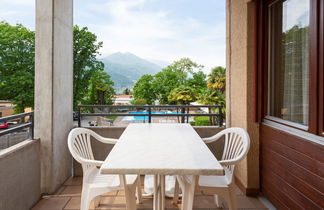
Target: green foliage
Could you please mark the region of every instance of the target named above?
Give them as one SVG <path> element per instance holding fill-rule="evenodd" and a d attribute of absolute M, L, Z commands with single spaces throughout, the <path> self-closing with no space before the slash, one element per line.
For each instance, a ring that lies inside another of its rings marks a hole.
<path fill-rule="evenodd" d="M 83 103 L 88 104 L 113 105 L 113 97 L 115 93 L 113 86 L 115 84 L 110 80 L 110 75 L 105 72 L 103 67 L 103 63 L 102 65 L 98 65 L 99 68 L 91 74 L 90 82 L 88 90 L 88 93 L 83 102 Z"/>
<path fill-rule="evenodd" d="M 146 105 L 147 103 L 146 99 L 140 98 L 138 99 L 133 99 L 131 102 L 132 105 Z"/>
<path fill-rule="evenodd" d="M 193 73 L 191 78 L 188 79 L 187 85 L 195 89 L 196 93 L 198 94 L 203 91 L 206 87 L 207 85 L 206 76 L 202 71 L 198 71 Z"/>
<path fill-rule="evenodd" d="M 203 72 L 201 70 L 204 66 L 199 65 L 188 58 L 183 58 L 178 61 L 176 61 L 155 75 L 154 74 L 154 79 L 152 83 L 152 86 L 155 92 L 156 97 L 161 104 L 166 104 L 169 102 L 168 97 L 173 89 L 177 88 L 181 86 L 192 86 L 194 89 L 199 89 L 205 85 L 203 81 L 205 77 Z M 195 92 L 199 92 L 197 91 L 195 90 Z"/>
<path fill-rule="evenodd" d="M 13 26 L 5 22 L 0 22 L 0 98 L 10 100 L 16 105 L 15 108 L 17 113 L 23 112 L 25 107 L 33 107 L 34 103 L 34 56 L 35 46 L 34 42 L 35 36 L 34 32 L 33 32 L 19 24 Z"/>
<path fill-rule="evenodd" d="M 148 105 L 149 104 L 153 104 L 156 99 L 156 97 L 154 89 L 152 84 L 154 77 L 148 74 L 145 74 L 137 81 L 133 89 L 134 89 L 134 93 L 133 94 L 135 99 L 145 99 Z"/>
<path fill-rule="evenodd" d="M 194 117 L 194 122 L 191 123 L 192 126 L 208 126 L 210 125 L 210 121 L 209 117 L 205 116 L 198 116 Z"/>
<path fill-rule="evenodd" d="M 88 89 L 92 76 L 96 74 L 96 72 L 100 71 L 104 68 L 104 64 L 96 59 L 99 54 L 98 50 L 102 47 L 103 43 L 101 42 L 97 42 L 97 36 L 93 33 L 89 31 L 87 27 L 79 28 L 78 26 L 74 26 L 73 33 L 74 38 L 73 55 L 74 56 L 73 75 L 74 79 L 73 84 L 73 108 L 76 109 L 78 104 L 80 104 L 86 95 L 88 91 Z"/>
<path fill-rule="evenodd" d="M 14 26 L 4 22 L 0 22 L 0 98 L 12 101 L 15 105 L 16 112 L 23 112 L 25 107 L 34 107 L 34 74 L 35 42 L 35 33 L 19 24 Z M 98 50 L 102 46 L 102 42 L 97 42 L 97 36 L 89 31 L 86 27 L 80 29 L 77 25 L 74 28 L 74 44 L 73 53 L 74 57 L 73 74 L 73 108 L 76 109 L 77 105 L 86 100 L 96 101 L 100 98 L 101 103 L 112 104 L 111 96 L 113 95 L 112 83 L 108 74 L 103 71 L 105 65 L 95 58 L 99 54 Z M 89 90 L 92 94 L 91 98 L 86 97 L 90 95 Z M 88 88 L 91 83 L 91 89 Z M 97 91 L 97 95 L 93 93 Z"/>
<path fill-rule="evenodd" d="M 126 88 L 123 92 L 123 94 L 127 95 L 131 95 L 132 93 L 132 91 L 130 89 Z"/>
<path fill-rule="evenodd" d="M 195 91 L 193 88 L 186 86 L 181 86 L 178 88 L 176 88 L 171 91 L 168 97 L 168 100 L 170 103 L 182 105 L 189 105 L 191 101 L 192 102 L 196 100 L 196 96 Z"/>
<path fill-rule="evenodd" d="M 212 69 L 210 74 L 208 76 L 208 82 L 207 87 L 210 89 L 218 91 L 222 93 L 226 92 L 225 91 L 226 83 L 226 69 L 220 66 L 219 66 Z"/>

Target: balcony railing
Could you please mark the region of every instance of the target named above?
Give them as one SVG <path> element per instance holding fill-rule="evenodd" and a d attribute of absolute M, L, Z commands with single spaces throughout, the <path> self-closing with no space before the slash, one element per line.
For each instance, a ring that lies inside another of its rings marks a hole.
<path fill-rule="evenodd" d="M 181 123 L 184 123 L 189 120 L 189 117 L 199 116 L 216 117 L 216 125 L 222 127 L 224 123 L 224 115 L 222 111 L 224 106 L 216 105 L 78 105 L 78 126 L 81 127 L 81 118 L 85 116 L 99 116 L 103 117 L 116 116 L 143 116 L 148 118 L 147 122 L 151 123 L 153 117 L 181 117 Z M 129 111 L 140 110 L 138 109 L 147 111 L 144 113 L 131 113 L 129 112 L 125 113 L 121 113 L 111 112 L 114 110 L 120 110 Z M 214 110 L 213 112 L 205 113 L 190 113 L 190 110 L 199 110 L 202 108 L 206 108 L 209 110 Z M 152 111 L 157 109 L 159 110 L 163 109 L 164 110 L 171 110 L 176 111 L 169 113 L 155 113 Z M 82 112 L 85 108 L 88 112 Z"/>
<path fill-rule="evenodd" d="M 0 118 L 0 123 L 9 122 L 16 122 L 17 124 L 10 125 L 9 128 L 0 130 L 0 136 L 1 136 L 19 131 L 20 131 L 27 128 L 29 129 L 29 135 L 32 140 L 34 136 L 34 121 L 33 112 L 28 112 L 26 113 L 18 114 Z"/>

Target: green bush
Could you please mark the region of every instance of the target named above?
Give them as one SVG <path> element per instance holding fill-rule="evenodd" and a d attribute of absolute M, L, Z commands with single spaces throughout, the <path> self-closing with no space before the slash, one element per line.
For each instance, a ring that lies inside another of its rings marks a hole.
<path fill-rule="evenodd" d="M 196 122 L 192 122 L 191 125 L 196 126 L 209 126 L 210 124 L 209 117 L 205 116 L 197 116 L 199 117 L 194 117 L 194 121 Z"/>

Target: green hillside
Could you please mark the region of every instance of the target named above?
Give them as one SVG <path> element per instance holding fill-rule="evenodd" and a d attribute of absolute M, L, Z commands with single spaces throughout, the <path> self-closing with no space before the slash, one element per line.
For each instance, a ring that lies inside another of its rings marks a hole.
<path fill-rule="evenodd" d="M 126 88 L 132 87 L 135 83 L 141 76 L 145 74 L 149 74 L 153 75 L 160 71 L 162 67 L 147 60 L 141 58 L 133 54 L 129 53 L 116 53 L 101 59 L 105 65 L 105 70 L 110 76 L 111 74 L 111 78 L 115 83 L 115 88 L 117 92 L 123 91 Z"/>

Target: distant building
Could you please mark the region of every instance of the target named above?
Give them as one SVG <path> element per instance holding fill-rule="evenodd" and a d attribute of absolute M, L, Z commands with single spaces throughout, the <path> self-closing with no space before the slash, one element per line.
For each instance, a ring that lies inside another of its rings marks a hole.
<path fill-rule="evenodd" d="M 133 96 L 131 95 L 114 95 L 114 105 L 130 105 L 133 98 Z"/>
<path fill-rule="evenodd" d="M 0 118 L 3 117 L 13 115 L 14 111 L 14 106 L 10 101 L 6 100 L 0 100 Z"/>

